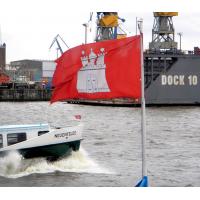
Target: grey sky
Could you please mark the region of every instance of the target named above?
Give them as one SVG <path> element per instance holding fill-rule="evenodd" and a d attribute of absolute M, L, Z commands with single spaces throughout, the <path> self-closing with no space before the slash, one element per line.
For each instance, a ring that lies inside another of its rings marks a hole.
<path fill-rule="evenodd" d="M 151 32 L 153 24 L 153 11 L 179 11 L 179 16 L 174 18 L 174 23 L 176 32 L 183 32 L 182 43 L 182 49 L 190 50 L 195 46 L 200 46 L 200 41 L 199 37 L 200 33 L 200 15 L 197 11 L 193 3 L 196 0 L 190 0 L 190 4 L 183 0 L 168 0 L 166 4 L 159 3 L 159 0 L 151 0 L 151 4 L 148 0 L 133 1 L 129 0 L 125 2 L 115 0 L 111 0 L 91 1 L 93 0 L 76 1 L 58 0 L 48 1 L 28 0 L 30 1 L 20 0 L 15 1 L 9 0 L 4 1 L 0 0 L 0 5 L 1 9 L 0 16 L 0 22 L 2 39 L 7 45 L 7 63 L 14 60 L 23 59 L 56 59 L 56 51 L 54 46 L 50 52 L 49 47 L 55 35 L 60 34 L 68 45 L 71 47 L 78 45 L 84 42 L 84 29 L 82 24 L 88 21 L 90 11 L 118 11 L 120 16 L 121 17 L 126 19 L 124 26 L 130 33 L 135 34 L 135 21 L 136 17 L 142 17 L 144 20 L 144 48 L 148 48 L 148 44 L 151 40 Z M 175 39 L 179 41 L 177 34 Z M 137 1 L 137 5 L 133 3 Z M 170 5 L 173 1 L 173 6 Z"/>

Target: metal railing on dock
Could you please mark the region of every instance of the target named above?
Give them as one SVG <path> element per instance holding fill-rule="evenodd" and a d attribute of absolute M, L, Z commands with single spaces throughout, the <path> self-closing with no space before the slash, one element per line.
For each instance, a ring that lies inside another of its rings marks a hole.
<path fill-rule="evenodd" d="M 51 97 L 51 90 L 39 89 L 0 89 L 0 101 L 49 101 Z"/>

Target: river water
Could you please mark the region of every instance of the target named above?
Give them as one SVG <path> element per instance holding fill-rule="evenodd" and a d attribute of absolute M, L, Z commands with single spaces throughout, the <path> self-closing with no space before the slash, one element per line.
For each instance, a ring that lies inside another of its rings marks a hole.
<path fill-rule="evenodd" d="M 13 152 L 6 157 L 0 159 L 0 186 L 80 186 L 118 186 L 122 187 L 133 186 L 138 182 L 141 177 L 141 157 L 140 108 L 126 107 L 115 107 L 93 106 L 80 105 L 61 103 L 56 103 L 50 106 L 48 102 L 29 102 L 25 103 L 7 102 L 0 102 L 0 125 L 13 124 L 27 124 L 47 122 L 53 125 L 62 125 L 71 122 L 74 114 L 81 114 L 84 125 L 83 138 L 80 151 L 75 152 L 71 155 L 51 164 L 42 158 L 24 160 L 17 152 Z M 148 174 L 150 186 L 200 186 L 200 107 L 149 107 L 146 109 L 147 123 L 147 162 Z"/>

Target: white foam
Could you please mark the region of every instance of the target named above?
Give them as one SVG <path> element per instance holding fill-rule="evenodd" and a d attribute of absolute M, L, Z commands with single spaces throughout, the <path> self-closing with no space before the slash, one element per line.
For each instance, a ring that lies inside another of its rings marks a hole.
<path fill-rule="evenodd" d="M 73 153 L 69 156 L 65 157 L 55 162 L 49 162 L 44 158 L 27 159 L 23 159 L 17 152 L 13 152 L 8 155 L 8 156 L 1 158 L 0 159 L 0 175 L 9 178 L 16 178 L 31 175 L 29 174 L 40 173 L 51 173 L 57 171 L 65 172 L 84 173 L 98 173 L 111 174 L 112 172 L 102 167 L 101 167 L 95 162 L 91 159 L 83 148 L 80 148 L 80 150 L 76 152 L 71 152 Z"/>
<path fill-rule="evenodd" d="M 68 157 L 64 158 L 63 159 L 53 163 L 54 167 L 56 167 L 57 170 L 65 172 L 76 172 L 81 173 L 79 172 L 92 173 L 104 173 L 108 174 L 112 173 L 108 170 L 102 167 L 101 167 L 89 157 L 85 150 L 81 148 L 80 151 L 71 153 L 73 154 Z"/>
<path fill-rule="evenodd" d="M 10 152 L 7 156 L 0 158 L 0 175 L 3 176 L 5 175 L 10 176 L 19 172 L 21 167 L 20 168 L 22 158 L 20 154 L 18 152 L 12 151 L 14 152 Z"/>

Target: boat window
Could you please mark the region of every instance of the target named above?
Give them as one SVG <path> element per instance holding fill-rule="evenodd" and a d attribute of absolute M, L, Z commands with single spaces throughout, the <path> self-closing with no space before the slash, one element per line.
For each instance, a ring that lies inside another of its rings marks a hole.
<path fill-rule="evenodd" d="M 50 131 L 38 131 L 38 136 L 42 135 L 49 132 Z"/>
<path fill-rule="evenodd" d="M 3 146 L 3 138 L 1 133 L 0 135 L 0 148 L 4 147 Z"/>
<path fill-rule="evenodd" d="M 11 145 L 21 142 L 26 140 L 26 133 L 10 133 L 12 134 L 7 134 L 7 140 L 8 146 Z"/>

